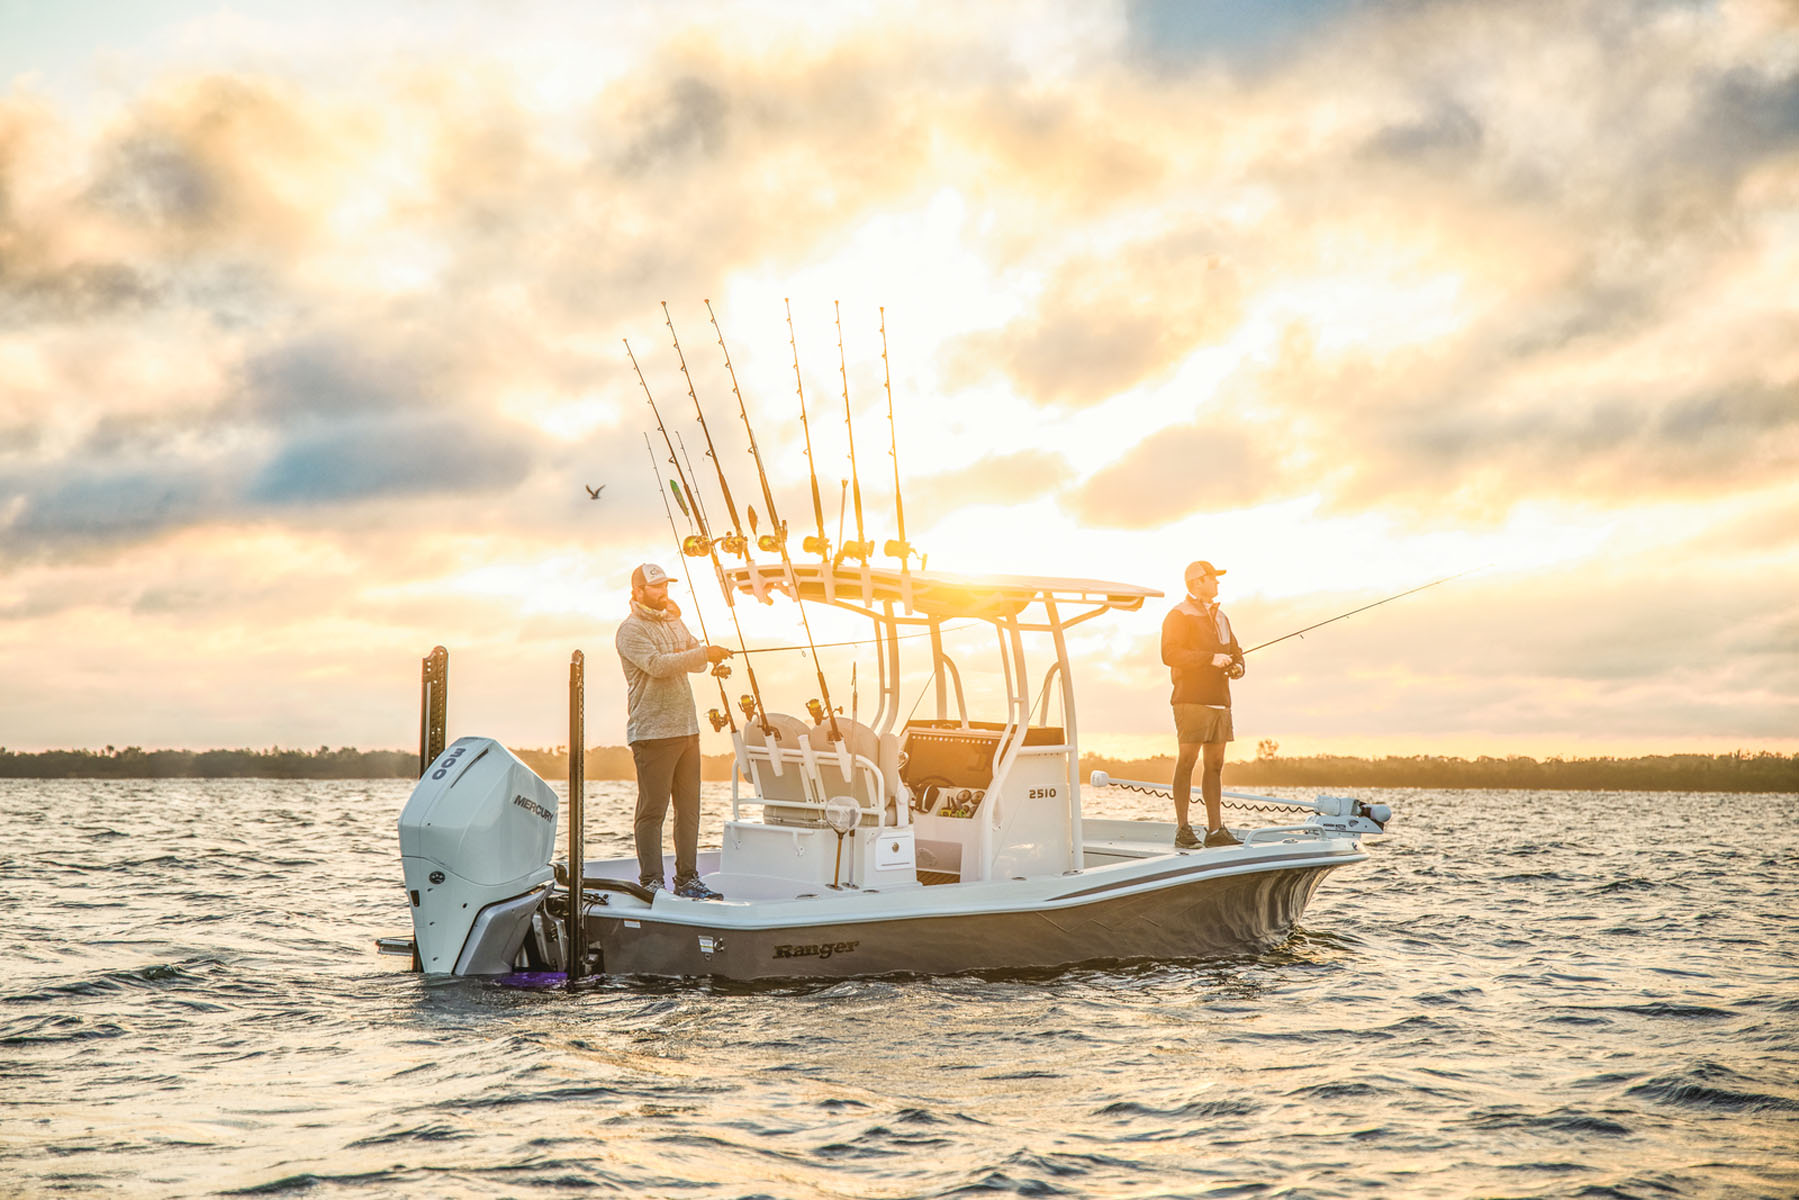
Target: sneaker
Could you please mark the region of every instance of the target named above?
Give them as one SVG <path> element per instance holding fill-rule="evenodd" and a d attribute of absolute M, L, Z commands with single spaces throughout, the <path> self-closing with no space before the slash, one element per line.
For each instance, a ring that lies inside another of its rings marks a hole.
<path fill-rule="evenodd" d="M 1202 842 L 1190 825 L 1180 825 L 1174 839 L 1174 847 L 1182 849 L 1198 848 L 1202 846 Z"/>
<path fill-rule="evenodd" d="M 1217 829 L 1207 831 L 1204 841 L 1206 847 L 1220 847 L 1242 845 L 1241 841 L 1226 828 L 1221 826 Z"/>
<path fill-rule="evenodd" d="M 685 898 L 697 900 L 720 900 L 724 898 L 723 894 L 708 887 L 697 876 L 682 882 L 678 883 L 675 889 L 675 895 Z"/>
<path fill-rule="evenodd" d="M 664 881 L 660 878 L 654 878 L 646 880 L 640 880 L 640 885 L 646 892 L 650 893 L 653 901 L 653 894 L 666 890 Z"/>

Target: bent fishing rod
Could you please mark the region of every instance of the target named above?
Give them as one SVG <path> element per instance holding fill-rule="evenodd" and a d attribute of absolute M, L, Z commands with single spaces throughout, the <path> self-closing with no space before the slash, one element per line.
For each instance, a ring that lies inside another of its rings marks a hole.
<path fill-rule="evenodd" d="M 699 516 L 700 538 L 711 561 L 725 597 L 741 650 L 748 648 L 736 612 L 734 598 L 727 582 L 716 542 L 711 537 L 702 512 Z M 674 446 L 642 372 L 626 340 L 626 349 L 669 453 L 669 460 L 683 481 L 683 487 L 693 496 L 695 509 L 699 510 L 699 495 L 692 487 L 675 456 Z M 752 693 L 740 698 L 739 704 L 747 718 L 755 719 L 766 735 L 772 736 L 772 726 L 768 720 L 753 667 L 746 657 L 745 668 Z M 682 544 L 683 556 L 699 557 L 699 547 L 689 541 Z"/>
<path fill-rule="evenodd" d="M 1418 586 L 1305 627 L 1243 651 L 1244 656 L 1330 624 L 1475 572 L 1485 567 L 1470 569 Z"/>
<path fill-rule="evenodd" d="M 831 703 L 828 687 L 816 649 L 799 584 L 788 553 L 784 528 L 777 527 L 778 536 L 773 538 L 774 548 L 778 551 L 801 618 L 821 694 L 825 716 L 828 722 L 830 742 L 837 743 L 844 740 Z M 773 521 L 773 501 L 764 464 L 761 458 L 742 396 L 738 392 L 740 409 L 766 503 L 770 506 Z M 722 350 L 725 344 L 715 315 L 712 319 Z M 796 349 L 796 379 L 798 374 Z M 735 389 L 735 377 L 732 371 L 733 385 Z M 710 316 L 711 310 L 708 300 L 707 307 Z M 726 360 L 729 364 L 727 349 Z M 701 419 L 704 428 L 703 413 Z"/>
<path fill-rule="evenodd" d="M 737 731 L 730 701 L 723 681 L 731 671 L 724 662 L 714 664 L 709 673 L 716 679 L 723 709 L 709 710 L 708 718 L 716 732 L 722 731 L 728 721 L 734 736 Z M 668 499 L 668 494 L 662 490 L 660 470 L 647 431 L 644 435 L 646 450 L 652 460 L 652 467 L 670 528 L 678 543 L 681 539 Z M 683 573 L 694 602 L 694 613 L 699 624 L 702 639 L 707 645 L 711 644 L 703 614 L 693 582 L 686 555 L 680 555 Z"/>

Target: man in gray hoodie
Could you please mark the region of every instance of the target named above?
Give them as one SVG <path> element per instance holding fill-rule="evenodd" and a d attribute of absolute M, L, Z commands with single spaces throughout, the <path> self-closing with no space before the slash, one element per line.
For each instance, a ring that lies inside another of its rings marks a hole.
<path fill-rule="evenodd" d="M 662 827 L 671 799 L 674 807 L 675 867 L 675 894 L 692 899 L 722 898 L 699 879 L 697 859 L 701 771 L 698 719 L 687 676 L 732 656 L 727 648 L 700 643 L 680 620 L 680 608 L 668 597 L 670 578 L 660 566 L 648 562 L 632 571 L 631 614 L 620 624 L 615 641 L 627 687 L 627 740 L 632 751 L 638 786 L 634 831 L 641 883 L 653 891 L 663 888 Z"/>

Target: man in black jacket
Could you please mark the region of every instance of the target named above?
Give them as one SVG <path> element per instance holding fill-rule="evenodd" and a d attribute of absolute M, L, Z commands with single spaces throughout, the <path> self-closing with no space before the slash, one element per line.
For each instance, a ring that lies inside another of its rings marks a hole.
<path fill-rule="evenodd" d="M 1162 661 L 1170 667 L 1173 684 L 1172 705 L 1180 745 L 1172 783 L 1177 824 L 1175 846 L 1183 849 L 1241 844 L 1223 825 L 1220 805 L 1222 773 L 1226 744 L 1233 739 L 1229 679 L 1243 675 L 1243 654 L 1225 614 L 1217 604 L 1218 577 L 1226 572 L 1201 559 L 1186 569 L 1187 597 L 1168 614 L 1162 627 Z M 1201 786 L 1208 828 L 1202 841 L 1190 826 L 1188 816 L 1193 768 L 1204 756 Z"/>

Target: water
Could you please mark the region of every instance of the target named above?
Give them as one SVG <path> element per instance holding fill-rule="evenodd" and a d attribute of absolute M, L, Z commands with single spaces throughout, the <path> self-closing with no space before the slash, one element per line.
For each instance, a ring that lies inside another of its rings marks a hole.
<path fill-rule="evenodd" d="M 785 989 L 597 983 L 572 994 L 423 978 L 371 950 L 374 936 L 408 931 L 394 829 L 405 783 L 0 781 L 6 848 L 0 871 L 0 1195 L 463 1197 L 612 1194 L 680 1197 L 1046 1195 L 1110 1197 L 1767 1197 L 1799 1195 L 1799 987 L 1794 986 L 1795 796 L 1382 792 L 1399 817 L 1370 862 L 1327 877 L 1300 930 L 1281 948 L 1253 957 L 1030 977 L 879 980 Z M 628 854 L 628 787 L 591 784 L 591 857 Z M 1098 815 L 1158 815 L 1153 797 L 1090 795 Z M 707 829 L 717 831 L 728 792 L 708 786 Z"/>

